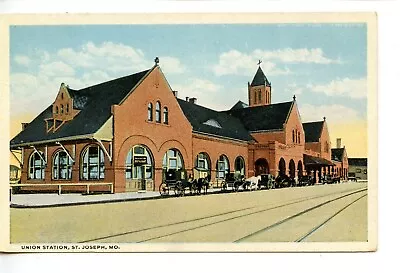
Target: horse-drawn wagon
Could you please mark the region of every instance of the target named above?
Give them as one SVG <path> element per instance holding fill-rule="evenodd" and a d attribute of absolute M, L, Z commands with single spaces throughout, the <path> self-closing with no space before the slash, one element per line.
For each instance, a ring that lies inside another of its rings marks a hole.
<path fill-rule="evenodd" d="M 223 182 L 221 186 L 221 189 L 225 191 L 230 189 L 234 191 L 238 191 L 240 187 L 243 187 L 246 183 L 244 179 L 244 176 L 239 173 L 227 173 Z"/>
<path fill-rule="evenodd" d="M 275 177 L 271 174 L 263 174 L 262 173 L 261 178 L 258 184 L 258 188 L 261 189 L 264 187 L 266 189 L 271 189 L 275 188 Z"/>
<path fill-rule="evenodd" d="M 165 174 L 165 178 L 162 183 L 159 187 L 159 191 L 160 195 L 165 196 L 170 195 L 170 191 L 174 193 L 175 196 L 184 196 L 187 190 L 192 194 L 201 194 L 201 192 L 207 193 L 209 185 L 209 177 L 202 178 L 196 179 L 192 179 L 191 177 L 187 178 L 186 172 L 181 170 L 168 170 Z"/>

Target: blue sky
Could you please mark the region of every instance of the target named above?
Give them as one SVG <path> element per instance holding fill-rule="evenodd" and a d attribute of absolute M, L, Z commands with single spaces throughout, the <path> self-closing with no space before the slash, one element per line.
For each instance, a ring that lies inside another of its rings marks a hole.
<path fill-rule="evenodd" d="M 76 89 L 140 71 L 152 67 L 155 56 L 160 57 L 160 65 L 173 89 L 178 91 L 179 97 L 196 96 L 199 104 L 218 110 L 228 109 L 239 99 L 247 102 L 247 82 L 251 81 L 257 69 L 257 59 L 263 60 L 262 67 L 267 77 L 272 83 L 272 99 L 273 103 L 291 100 L 295 93 L 303 121 L 320 120 L 326 115 L 328 121 L 339 123 L 344 120 L 366 120 L 367 90 L 367 45 L 366 41 L 367 29 L 365 24 L 253 24 L 239 25 L 111 25 L 47 26 L 14 26 L 10 27 L 11 116 L 27 113 L 38 113 L 52 103 L 62 81 Z M 15 107 L 21 102 L 27 107 Z"/>

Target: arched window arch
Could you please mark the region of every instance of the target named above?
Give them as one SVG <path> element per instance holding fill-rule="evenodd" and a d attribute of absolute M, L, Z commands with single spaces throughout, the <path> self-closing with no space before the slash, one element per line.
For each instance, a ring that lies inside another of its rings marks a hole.
<path fill-rule="evenodd" d="M 156 122 L 161 123 L 161 104 L 158 100 L 156 103 Z"/>
<path fill-rule="evenodd" d="M 53 179 L 58 180 L 67 180 L 72 178 L 72 161 L 65 151 L 61 150 L 57 152 L 56 153 L 53 158 Z"/>
<path fill-rule="evenodd" d="M 93 145 L 95 146 L 90 146 L 85 150 L 83 154 L 83 158 L 81 166 L 81 179 L 85 180 L 98 179 L 104 179 L 105 168 L 104 165 L 104 153 L 102 149 L 97 145 Z"/>
<path fill-rule="evenodd" d="M 150 103 L 148 103 L 148 121 L 152 121 L 153 119 L 153 105 L 150 101 Z"/>
<path fill-rule="evenodd" d="M 166 107 L 164 107 L 163 114 L 163 122 L 164 124 L 168 124 L 168 108 Z"/>
<path fill-rule="evenodd" d="M 182 170 L 184 167 L 183 159 L 181 154 L 179 150 L 177 149 L 170 149 L 164 154 L 163 161 L 163 169 L 168 170 L 172 169 L 177 170 Z"/>
<path fill-rule="evenodd" d="M 126 159 L 125 166 L 125 174 L 126 179 L 153 179 L 153 167 L 154 165 L 153 156 L 150 150 L 146 146 L 142 145 L 136 145 L 131 148 L 128 152 Z"/>
<path fill-rule="evenodd" d="M 43 161 L 44 156 L 43 152 L 38 152 L 34 151 L 30 157 L 29 162 L 29 172 L 28 179 L 37 179 L 44 180 L 45 176 L 45 164 L 44 159 Z"/>
<path fill-rule="evenodd" d="M 238 156 L 237 158 L 236 156 L 235 163 L 235 172 L 237 172 L 241 174 L 241 175 L 245 175 L 245 162 L 243 157 L 242 156 Z"/>
<path fill-rule="evenodd" d="M 216 170 L 217 168 L 217 178 L 225 178 L 225 176 L 228 172 L 229 174 L 229 162 L 228 158 L 225 155 L 221 155 L 218 160 L 217 163 Z"/>

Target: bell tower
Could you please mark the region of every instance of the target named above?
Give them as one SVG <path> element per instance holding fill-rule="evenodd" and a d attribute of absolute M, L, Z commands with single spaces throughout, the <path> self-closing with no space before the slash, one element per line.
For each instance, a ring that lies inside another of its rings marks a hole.
<path fill-rule="evenodd" d="M 248 84 L 248 92 L 249 106 L 251 106 L 249 107 L 270 105 L 271 103 L 271 84 L 266 77 L 260 65 L 261 64 L 261 60 L 259 60 L 258 65 L 259 66 L 253 79 L 250 85 L 249 81 Z"/>

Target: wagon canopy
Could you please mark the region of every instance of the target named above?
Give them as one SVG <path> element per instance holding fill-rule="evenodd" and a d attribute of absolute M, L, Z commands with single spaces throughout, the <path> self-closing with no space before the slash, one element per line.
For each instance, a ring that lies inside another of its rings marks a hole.
<path fill-rule="evenodd" d="M 328 160 L 323 158 L 311 156 L 312 155 L 303 154 L 303 160 L 305 165 L 308 166 L 334 166 L 335 164 Z"/>

